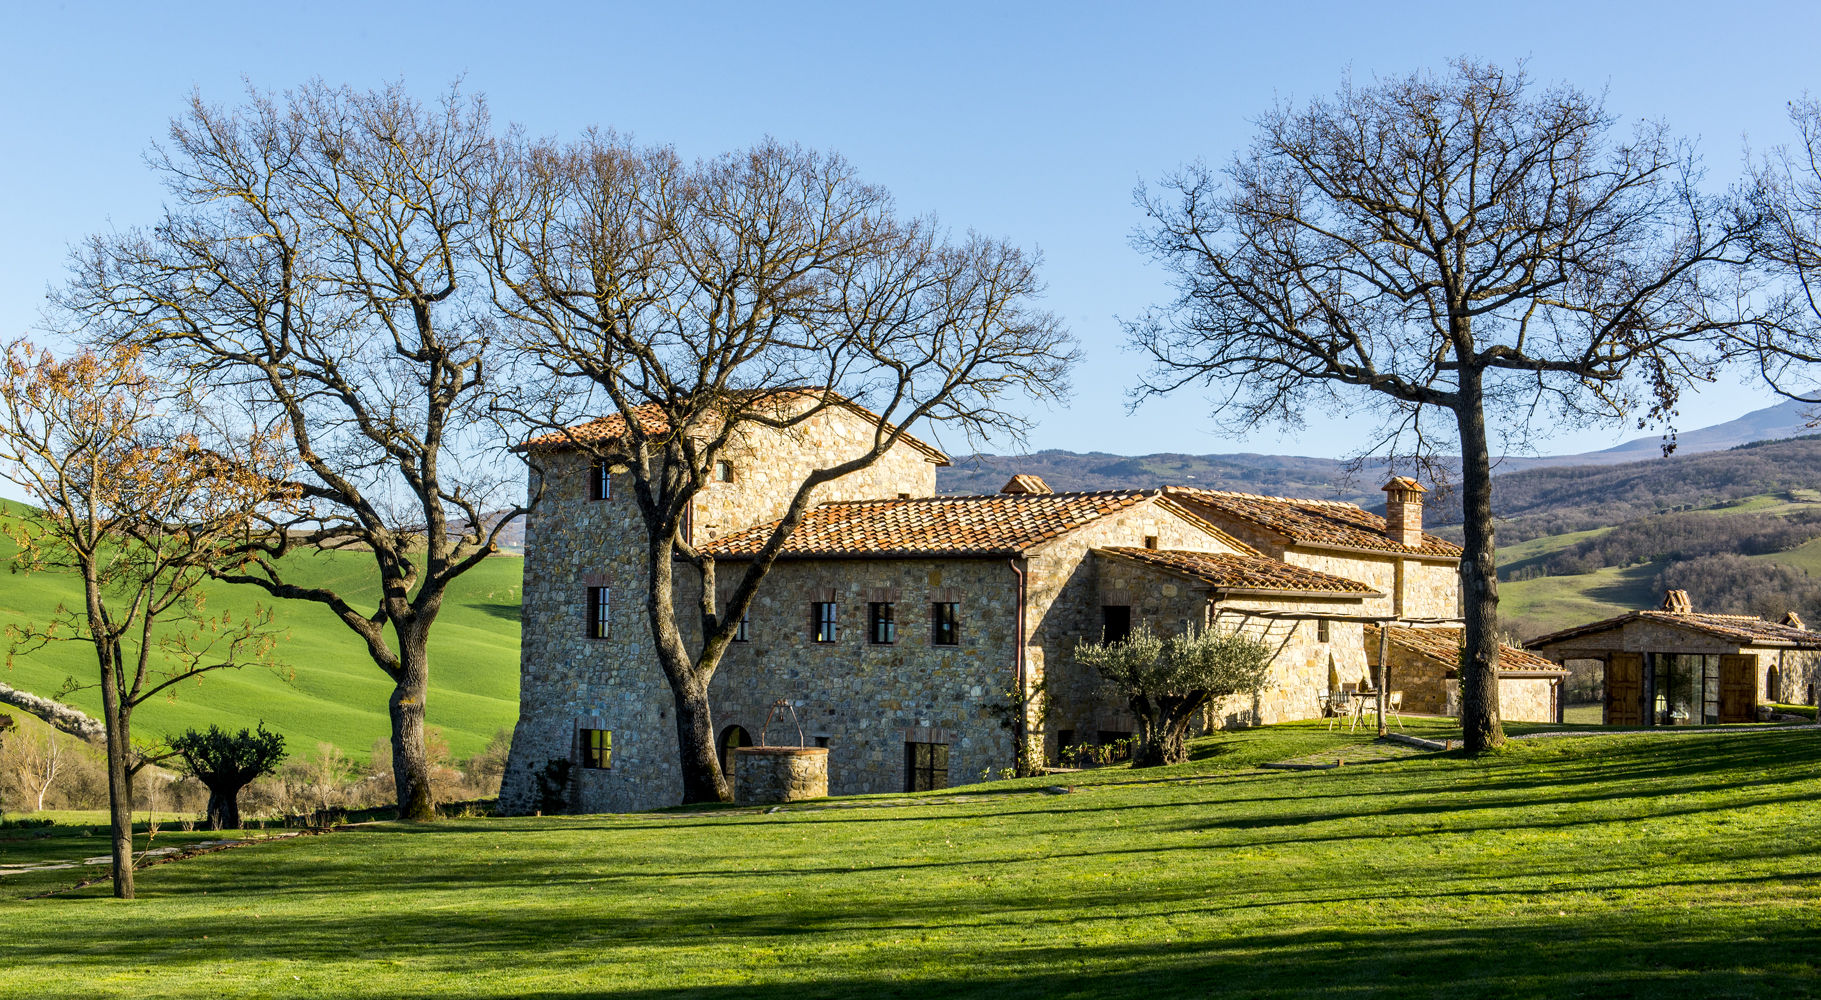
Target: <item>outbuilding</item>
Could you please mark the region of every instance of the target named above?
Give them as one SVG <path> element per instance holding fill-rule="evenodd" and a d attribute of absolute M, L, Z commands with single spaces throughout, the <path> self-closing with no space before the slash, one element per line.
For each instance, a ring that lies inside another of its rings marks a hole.
<path fill-rule="evenodd" d="M 1793 611 L 1781 622 L 1770 622 L 1756 616 L 1700 613 L 1694 610 L 1685 591 L 1671 590 L 1660 610 L 1637 611 L 1544 635 L 1527 643 L 1528 648 L 1561 665 L 1573 660 L 1595 660 L 1603 664 L 1604 722 L 1609 725 L 1653 726 L 1753 722 L 1759 718 L 1759 706 L 1775 703 L 1815 703 L 1817 668 L 1821 663 L 1821 636 L 1809 630 Z"/>

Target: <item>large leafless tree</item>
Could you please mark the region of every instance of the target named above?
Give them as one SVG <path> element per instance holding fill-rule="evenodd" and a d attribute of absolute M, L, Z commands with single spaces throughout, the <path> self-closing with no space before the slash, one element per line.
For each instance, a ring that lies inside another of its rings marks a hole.
<path fill-rule="evenodd" d="M 607 457 L 627 464 L 646 533 L 647 612 L 657 654 L 673 693 L 685 802 L 727 800 L 729 791 L 714 749 L 708 685 L 759 585 L 822 485 L 875 463 L 913 426 L 930 423 L 968 434 L 1021 428 L 1011 397 L 1057 398 L 1063 393 L 1074 349 L 1058 319 L 1034 305 L 1040 290 L 1036 258 L 1013 245 L 976 235 L 953 240 L 930 219 L 902 217 L 885 190 L 861 182 L 843 159 L 773 142 L 703 162 L 684 162 L 669 149 L 637 147 L 612 135 L 594 134 L 572 144 L 523 143 L 496 191 L 494 260 L 501 301 L 524 333 L 524 345 L 561 383 L 581 384 L 603 411 L 633 417 Z M 798 427 L 849 399 L 880 416 L 870 441 L 850 454 L 832 455 L 797 486 L 782 518 L 721 606 L 715 560 L 685 536 L 686 517 L 718 456 L 746 429 Z M 701 604 L 679 613 L 674 602 L 677 568 L 697 577 Z"/>
<path fill-rule="evenodd" d="M 1173 274 L 1179 298 L 1127 326 L 1131 340 L 1155 361 L 1140 394 L 1166 393 L 1196 383 L 1212 391 L 1217 409 L 1243 428 L 1272 420 L 1296 425 L 1309 410 L 1373 410 L 1386 418 L 1378 448 L 1429 458 L 1458 447 L 1464 516 L 1462 722 L 1469 749 L 1502 742 L 1497 695 L 1497 586 L 1490 470 L 1496 451 L 1559 422 L 1616 419 L 1646 406 L 1659 418 L 1672 415 L 1679 387 L 1710 374 L 1705 345 L 1751 323 L 1738 309 L 1740 269 L 1759 218 L 1746 200 L 1703 194 L 1694 153 L 1659 123 L 1622 131 L 1600 98 L 1567 86 L 1538 87 L 1519 70 L 1461 60 L 1444 71 L 1343 87 L 1331 98 L 1273 108 L 1259 119 L 1255 141 L 1222 170 L 1192 165 L 1137 197 L 1150 218 L 1135 244 Z"/>
<path fill-rule="evenodd" d="M 177 386 L 235 404 L 255 426 L 281 425 L 292 447 L 305 509 L 254 538 L 220 576 L 281 598 L 315 603 L 349 628 L 394 686 L 388 702 L 399 814 L 416 820 L 434 816 L 423 736 L 432 631 L 450 584 L 496 551 L 499 533 L 525 509 L 523 486 L 498 463 L 497 397 L 512 390 L 493 331 L 486 281 L 474 267 L 472 237 L 485 229 L 476 181 L 488 174 L 496 143 L 485 104 L 452 91 L 434 105 L 419 104 L 397 87 L 362 93 L 317 82 L 277 98 L 255 94 L 239 107 L 220 109 L 197 98 L 149 159 L 175 199 L 158 226 L 95 238 L 79 253 L 64 304 L 97 332 L 141 345 Z M 292 552 L 336 547 L 371 554 L 374 586 L 354 592 L 298 580 Z"/>
<path fill-rule="evenodd" d="M 1767 197 L 1770 223 L 1761 231 L 1758 247 L 1767 272 L 1780 280 L 1782 294 L 1775 299 L 1778 322 L 1746 330 L 1753 336 L 1734 339 L 1738 352 L 1756 361 L 1766 382 L 1780 395 L 1802 402 L 1821 405 L 1821 280 L 1821 100 L 1807 97 L 1790 103 L 1787 114 L 1798 135 L 1795 144 L 1779 146 L 1753 168 L 1758 187 Z"/>

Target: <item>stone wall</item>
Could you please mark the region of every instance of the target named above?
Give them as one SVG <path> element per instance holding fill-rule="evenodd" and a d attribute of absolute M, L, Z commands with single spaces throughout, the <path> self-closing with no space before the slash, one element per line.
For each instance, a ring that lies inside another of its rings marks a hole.
<path fill-rule="evenodd" d="M 1271 723 L 1322 717 L 1322 696 L 1339 690 L 1342 684 L 1368 681 L 1362 626 L 1358 621 L 1329 620 L 1327 641 L 1322 641 L 1320 619 L 1325 614 L 1361 614 L 1359 600 L 1297 598 L 1287 595 L 1271 599 L 1234 598 L 1215 606 L 1214 622 L 1223 629 L 1237 628 L 1265 642 L 1273 653 L 1271 670 L 1263 690 L 1255 699 L 1236 695 L 1215 706 L 1214 717 L 1225 727 Z M 1311 617 L 1290 619 L 1249 614 L 1257 610 Z"/>
<path fill-rule="evenodd" d="M 1116 565 L 1130 565 L 1127 560 L 1090 558 L 1090 549 L 1104 547 L 1143 547 L 1146 537 L 1156 537 L 1159 549 L 1231 553 L 1233 548 L 1155 498 L 1031 549 L 1025 560 L 1027 582 L 1026 659 L 1028 683 L 1045 685 L 1048 719 L 1030 718 L 1027 723 L 1035 751 L 1054 757 L 1056 732 L 1073 731 L 1078 742 L 1092 741 L 1100 731 L 1130 732 L 1135 724 L 1125 706 L 1105 698 L 1098 673 L 1076 662 L 1072 652 L 1081 639 L 1099 639 L 1103 626 L 1103 604 L 1115 603 L 1104 594 L 1100 575 Z M 1133 623 L 1148 619 L 1158 631 L 1179 631 L 1184 621 L 1204 622 L 1205 597 L 1193 597 L 1188 586 L 1156 579 L 1156 590 L 1127 602 L 1133 605 Z M 1162 586 L 1175 586 L 1175 594 L 1164 595 Z"/>
<path fill-rule="evenodd" d="M 866 559 L 862 560 L 791 560 L 778 562 L 762 584 L 748 618 L 749 641 L 731 644 L 710 686 L 710 697 L 717 734 L 737 724 L 756 740 L 776 699 L 792 702 L 806 741 L 828 747 L 828 788 L 837 795 L 904 790 L 906 742 L 946 743 L 949 747 L 949 785 L 978 782 L 982 771 L 1013 766 L 1012 731 L 1003 723 L 1014 686 L 1017 578 L 1004 559 Z M 959 646 L 931 645 L 931 603 L 938 601 L 960 604 Z M 889 646 L 868 641 L 868 603 L 893 603 L 898 639 Z M 811 642 L 811 604 L 831 600 L 837 605 L 838 637 L 834 643 Z M 767 742 L 796 741 L 795 729 L 788 720 L 773 720 Z M 687 591 L 678 603 L 694 599 Z"/>
<path fill-rule="evenodd" d="M 1429 657 L 1394 642 L 1388 644 L 1388 670 L 1386 682 L 1387 691 L 1403 691 L 1403 710 L 1411 713 L 1439 715 L 1450 714 L 1448 667 Z M 1369 642 L 1365 649 L 1370 670 L 1376 671 L 1378 651 L 1376 642 Z"/>
<path fill-rule="evenodd" d="M 722 454 L 732 467 L 732 482 L 712 481 L 698 496 L 692 513 L 693 537 L 704 541 L 783 517 L 797 486 L 812 472 L 862 455 L 872 447 L 875 426 L 845 407 L 831 407 L 787 431 L 747 426 L 739 429 Z M 818 487 L 812 496 L 814 502 L 934 496 L 937 466 L 928 453 L 901 442 L 873 465 Z"/>
<path fill-rule="evenodd" d="M 1364 614 L 1401 616 L 1408 618 L 1450 618 L 1459 616 L 1459 564 L 1452 562 L 1311 547 L 1292 547 L 1284 551 L 1283 560 L 1291 564 L 1366 584 L 1384 596 L 1367 600 L 1361 609 Z"/>

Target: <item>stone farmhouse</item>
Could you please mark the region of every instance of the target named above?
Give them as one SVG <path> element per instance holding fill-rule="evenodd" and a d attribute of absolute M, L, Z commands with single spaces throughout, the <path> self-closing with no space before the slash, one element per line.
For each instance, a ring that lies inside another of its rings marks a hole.
<path fill-rule="evenodd" d="M 1055 493 L 1033 476 L 1017 476 L 994 496 L 937 496 L 935 470 L 949 459 L 930 445 L 906 436 L 872 467 L 826 485 L 769 574 L 711 686 L 710 700 L 723 754 L 741 745 L 798 743 L 796 725 L 766 720 L 780 698 L 791 704 L 804 742 L 828 748 L 829 788 L 836 795 L 965 784 L 1015 764 L 1018 738 L 1052 759 L 1063 745 L 1109 741 L 1131 734 L 1134 720 L 1071 655 L 1080 640 L 1117 637 L 1142 622 L 1163 633 L 1204 626 L 1246 629 L 1271 644 L 1274 665 L 1264 691 L 1217 706 L 1219 724 L 1238 725 L 1320 717 L 1342 685 L 1364 685 L 1376 653 L 1366 629 L 1384 623 L 1403 633 L 1458 625 L 1458 547 L 1421 531 L 1422 488 L 1407 478 L 1388 483 L 1388 518 L 1350 504 L 1171 487 L 1140 491 Z M 571 442 L 611 445 L 626 433 L 618 415 L 529 442 L 547 492 L 527 525 L 520 712 L 500 800 L 508 812 L 548 807 L 555 782 L 564 807 L 584 811 L 633 810 L 674 804 L 680 796 L 672 696 L 654 656 L 644 613 L 643 531 L 622 466 L 594 459 Z M 789 431 L 751 427 L 731 443 L 690 515 L 689 536 L 723 563 L 723 584 L 757 551 L 808 471 L 870 446 L 878 417 L 852 404 L 827 408 Z M 1427 643 L 1428 657 L 1389 657 L 1391 688 L 1409 690 L 1406 711 L 1444 710 L 1454 639 Z M 1538 718 L 1556 718 L 1561 671 L 1512 674 L 1504 694 Z M 678 608 L 693 606 L 693 574 L 678 574 Z"/>

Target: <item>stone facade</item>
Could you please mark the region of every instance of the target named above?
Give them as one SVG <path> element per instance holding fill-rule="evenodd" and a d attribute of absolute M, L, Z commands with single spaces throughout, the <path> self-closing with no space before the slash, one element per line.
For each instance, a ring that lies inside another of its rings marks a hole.
<path fill-rule="evenodd" d="M 1453 564 L 1446 559 L 1279 544 L 1241 522 L 1216 525 L 1163 493 L 1129 494 L 1067 530 L 1039 528 L 1015 549 L 936 555 L 888 545 L 862 554 L 794 554 L 775 562 L 746 618 L 745 638 L 729 647 L 710 685 L 709 702 L 723 747 L 753 742 L 780 698 L 792 705 L 806 741 L 821 751 L 828 794 L 900 791 L 912 785 L 913 755 L 929 744 L 943 747 L 941 784 L 964 784 L 1016 764 L 1020 731 L 1034 755 L 1053 756 L 1063 735 L 1082 743 L 1135 728 L 1125 706 L 1105 696 L 1099 677 L 1073 657 L 1079 641 L 1100 638 L 1107 607 L 1129 608 L 1130 621 L 1166 633 L 1209 624 L 1245 630 L 1271 644 L 1275 660 L 1264 691 L 1215 706 L 1220 724 L 1238 726 L 1320 716 L 1322 695 L 1369 676 L 1360 617 L 1395 614 L 1450 616 L 1458 602 Z M 657 662 L 643 604 L 647 577 L 643 531 L 624 471 L 612 474 L 609 498 L 589 500 L 590 461 L 573 451 L 539 453 L 549 489 L 527 525 L 520 715 L 501 793 L 502 810 L 529 813 L 545 800 L 552 762 L 569 761 L 566 806 L 577 811 L 620 811 L 672 805 L 681 794 L 673 697 Z M 862 414 L 839 407 L 786 434 L 757 430 L 734 441 L 721 472 L 691 510 L 691 536 L 704 542 L 777 519 L 803 475 L 867 446 L 874 427 Z M 1350 593 L 1236 589 L 1096 550 L 1126 548 L 1257 557 L 1262 555 L 1342 579 Z M 932 497 L 938 452 L 906 440 L 871 468 L 821 487 L 817 501 Z M 582 732 L 611 731 L 611 768 L 580 767 Z M 936 604 L 959 607 L 956 643 L 936 645 L 932 620 Z M 889 604 L 896 629 L 888 642 L 873 641 L 868 610 Z M 693 572 L 678 571 L 675 600 L 680 611 L 697 605 Z M 606 599 L 605 634 L 590 635 L 590 594 Z M 719 582 L 730 594 L 741 558 L 723 555 Z M 832 606 L 835 636 L 817 636 L 817 605 Z M 684 613 L 684 641 L 698 642 Z M 892 531 L 887 510 L 878 530 Z"/>

